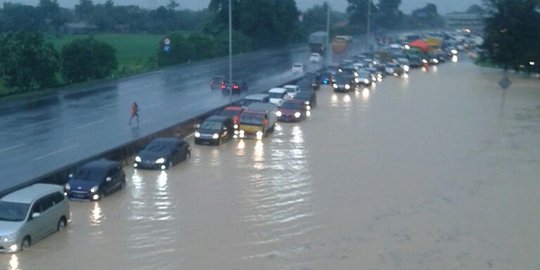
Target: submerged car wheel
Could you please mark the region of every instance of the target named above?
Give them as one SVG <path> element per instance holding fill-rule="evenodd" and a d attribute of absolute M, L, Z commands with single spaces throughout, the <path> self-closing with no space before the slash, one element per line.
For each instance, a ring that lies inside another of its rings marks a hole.
<path fill-rule="evenodd" d="M 29 236 L 27 236 L 22 240 L 21 245 L 19 250 L 22 251 L 29 248 L 31 245 L 31 240 Z"/>
<path fill-rule="evenodd" d="M 184 160 L 188 160 L 191 156 L 191 154 L 188 150 L 188 152 L 186 152 L 184 159 Z"/>
<path fill-rule="evenodd" d="M 65 218 L 66 217 L 61 217 L 58 222 L 57 225 L 57 231 L 59 231 L 66 227 L 67 226 L 67 222 Z"/>

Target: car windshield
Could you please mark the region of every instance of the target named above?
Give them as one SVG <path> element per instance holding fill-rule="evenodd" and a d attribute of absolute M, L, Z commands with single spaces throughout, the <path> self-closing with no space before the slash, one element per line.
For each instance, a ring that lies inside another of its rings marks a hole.
<path fill-rule="evenodd" d="M 172 143 L 160 141 L 152 141 L 143 149 L 148 152 L 160 153 L 164 153 L 169 152 L 173 145 Z"/>
<path fill-rule="evenodd" d="M 282 109 L 297 110 L 301 110 L 302 108 L 302 104 L 298 102 L 285 102 L 281 107 Z"/>
<path fill-rule="evenodd" d="M 23 221 L 26 217 L 30 205 L 25 203 L 8 202 L 4 201 L 0 201 L 0 221 L 11 221 L 16 222 Z"/>
<path fill-rule="evenodd" d="M 311 93 L 306 91 L 302 91 L 298 93 L 297 93 L 295 97 L 295 99 L 309 99 L 311 97 Z"/>
<path fill-rule="evenodd" d="M 222 124 L 221 122 L 213 121 L 204 121 L 200 127 L 201 130 L 219 130 L 222 128 Z"/>
<path fill-rule="evenodd" d="M 269 93 L 270 98 L 274 98 L 279 99 L 283 98 L 284 94 L 285 93 Z"/>
<path fill-rule="evenodd" d="M 370 73 L 368 72 L 359 72 L 359 77 L 362 78 L 368 78 L 370 75 Z"/>
<path fill-rule="evenodd" d="M 99 182 L 103 179 L 105 178 L 107 171 L 104 169 L 97 168 L 91 167 L 82 167 L 76 174 L 74 177 L 75 179 L 84 181 L 93 182 Z"/>
<path fill-rule="evenodd" d="M 304 66 L 301 64 L 294 64 L 293 67 L 297 68 L 301 68 Z"/>
<path fill-rule="evenodd" d="M 296 92 L 296 88 L 294 87 L 289 87 L 287 88 L 286 88 L 288 93 L 295 93 Z"/>
<path fill-rule="evenodd" d="M 344 81 L 351 80 L 351 76 L 350 74 L 338 73 L 335 77 L 336 80 L 340 81 Z"/>
<path fill-rule="evenodd" d="M 264 116 L 263 114 L 251 113 L 244 113 L 241 115 L 240 122 L 243 124 L 252 124 L 259 125 L 263 122 Z"/>

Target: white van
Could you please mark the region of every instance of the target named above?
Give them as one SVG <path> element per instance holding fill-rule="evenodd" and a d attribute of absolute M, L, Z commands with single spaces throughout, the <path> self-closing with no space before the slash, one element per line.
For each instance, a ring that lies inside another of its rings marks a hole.
<path fill-rule="evenodd" d="M 70 217 L 69 205 L 64 195 L 63 187 L 51 184 L 34 184 L 6 195 L 0 199 L 0 252 L 15 252 L 23 250 L 36 242 L 52 233 L 60 230 L 66 226 Z"/>
<path fill-rule="evenodd" d="M 287 89 L 281 87 L 277 87 L 275 88 L 271 88 L 268 92 L 269 97 L 270 95 L 270 103 L 272 103 L 278 106 L 278 107 L 282 105 L 287 95 Z"/>
<path fill-rule="evenodd" d="M 268 103 L 270 102 L 270 98 L 268 94 L 262 94 L 258 93 L 260 94 L 251 94 L 246 96 L 242 99 L 241 104 L 244 107 L 246 107 L 253 103 Z"/>
<path fill-rule="evenodd" d="M 284 85 L 283 88 L 285 88 L 287 91 L 287 96 L 289 99 L 293 99 L 298 92 L 300 92 L 301 89 L 300 88 L 298 85 Z"/>

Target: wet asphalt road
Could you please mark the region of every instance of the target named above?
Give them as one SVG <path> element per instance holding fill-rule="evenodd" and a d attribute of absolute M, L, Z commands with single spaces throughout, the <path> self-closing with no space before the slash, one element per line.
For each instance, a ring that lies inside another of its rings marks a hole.
<path fill-rule="evenodd" d="M 299 123 L 281 123 L 270 136 L 259 142 L 252 140 L 233 140 L 218 147 L 194 146 L 191 159 L 164 172 L 125 168 L 128 178 L 127 188 L 98 202 L 72 202 L 72 220 L 66 231 L 55 234 L 18 254 L 0 256 L 0 268 L 9 270 L 60 269 L 164 269 L 389 269 L 539 269 L 540 239 L 539 191 L 537 180 L 540 170 L 540 85 L 538 81 L 512 76 L 513 84 L 506 95 L 505 105 L 501 113 L 501 92 L 496 83 L 502 76 L 499 71 L 476 67 L 466 60 L 458 63 L 447 63 L 426 73 L 416 69 L 408 79 L 391 78 L 371 89 L 345 94 L 324 90 L 318 94 L 318 106 L 306 121 Z"/>
<path fill-rule="evenodd" d="M 66 90 L 30 99 L 9 100 L 0 103 L 0 180 L 0 191 L 41 176 L 54 170 L 121 145 L 224 105 L 238 98 L 223 97 L 219 90 L 209 91 L 209 80 L 216 75 L 228 74 L 228 58 L 224 58 L 165 69 L 136 77 L 85 87 L 75 90 Z M 276 85 L 284 83 L 298 76 L 290 72 L 291 63 L 298 61 L 305 61 L 308 54 L 306 45 L 278 49 L 237 56 L 233 60 L 233 78 L 243 78 L 248 84 L 251 92 L 260 92 Z M 130 114 L 130 104 L 136 100 L 140 108 L 140 125 L 127 125 Z"/>

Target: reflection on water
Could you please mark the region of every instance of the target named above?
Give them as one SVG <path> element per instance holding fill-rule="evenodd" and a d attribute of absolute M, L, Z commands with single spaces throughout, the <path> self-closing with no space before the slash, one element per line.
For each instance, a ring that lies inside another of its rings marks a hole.
<path fill-rule="evenodd" d="M 264 161 L 264 145 L 262 141 L 263 140 L 257 140 L 255 144 L 255 145 L 253 153 L 253 159 L 254 163 L 253 166 L 254 168 L 259 170 L 264 169 L 265 166 Z"/>
<path fill-rule="evenodd" d="M 362 95 L 362 99 L 363 101 L 367 101 L 369 99 L 370 95 L 370 90 L 366 88 L 364 88 L 361 93 Z"/>
<path fill-rule="evenodd" d="M 92 204 L 94 204 L 92 209 L 90 212 L 89 219 L 91 226 L 99 226 L 102 222 L 104 218 L 99 202 L 95 202 Z"/>
<path fill-rule="evenodd" d="M 11 257 L 9 261 L 9 266 L 8 270 L 20 270 L 19 266 L 19 262 L 18 255 L 16 254 L 10 254 Z"/>

